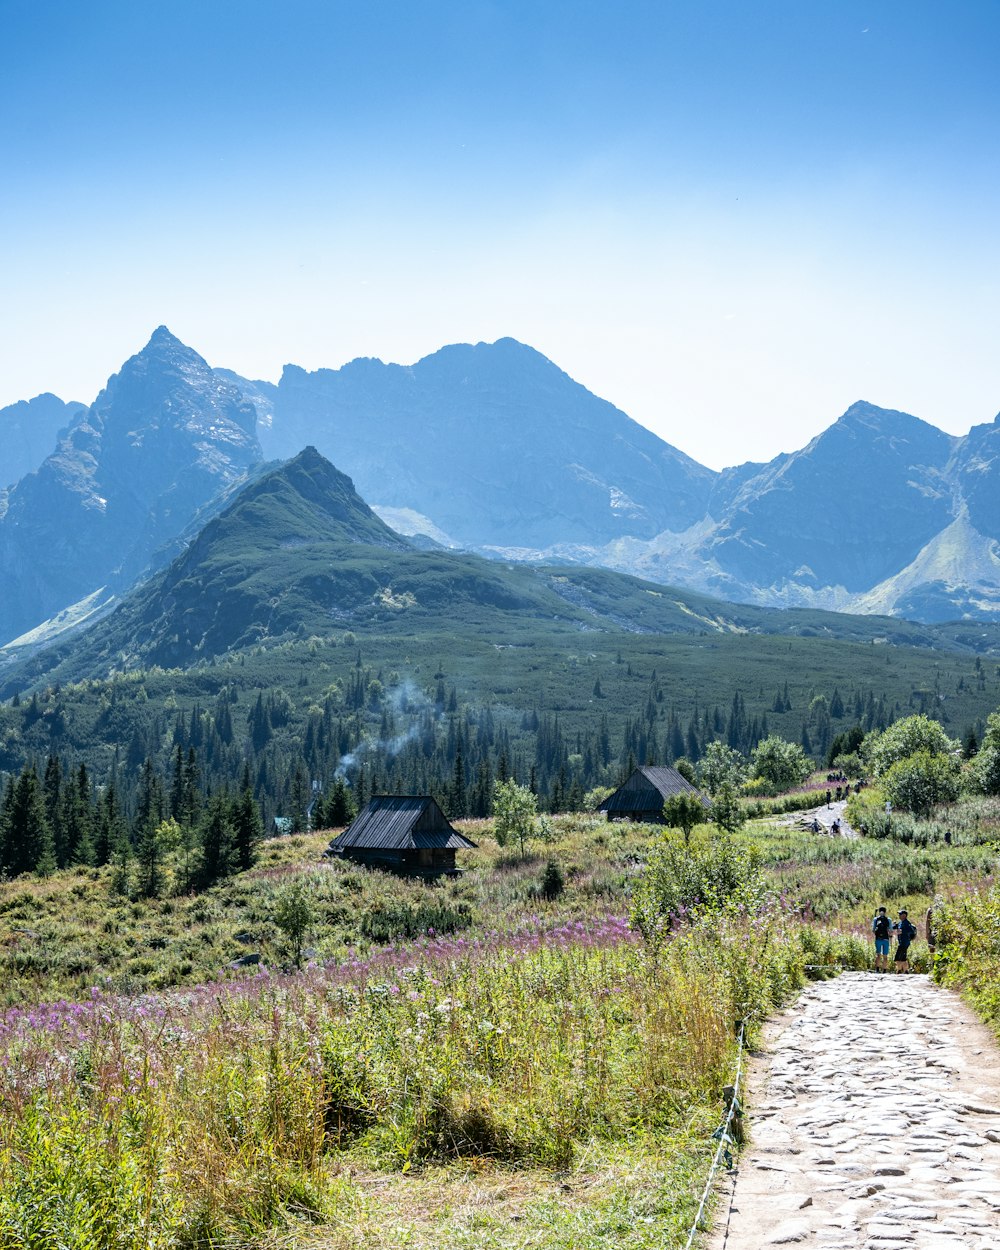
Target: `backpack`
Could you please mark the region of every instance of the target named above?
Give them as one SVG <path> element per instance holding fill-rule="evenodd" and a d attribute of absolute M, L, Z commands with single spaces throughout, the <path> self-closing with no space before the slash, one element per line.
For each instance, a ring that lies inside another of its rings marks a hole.
<path fill-rule="evenodd" d="M 873 926 L 875 937 L 881 940 L 885 940 L 889 939 L 891 932 L 891 919 L 887 916 L 876 916 Z"/>

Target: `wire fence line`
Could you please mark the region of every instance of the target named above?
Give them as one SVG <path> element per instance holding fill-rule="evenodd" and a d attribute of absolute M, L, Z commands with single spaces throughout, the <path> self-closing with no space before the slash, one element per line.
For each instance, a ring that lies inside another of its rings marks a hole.
<path fill-rule="evenodd" d="M 736 1144 L 729 1130 L 740 1106 L 739 1099 L 744 1053 L 745 1031 L 745 1023 L 741 1021 L 738 1038 L 738 1047 L 735 1080 L 725 1117 L 713 1136 L 718 1139 L 718 1145 L 701 1198 L 684 1250 L 690 1250 L 698 1233 L 716 1173 L 724 1156 L 728 1158 L 730 1167 L 732 1158 L 729 1147 Z"/>
<path fill-rule="evenodd" d="M 745 1044 L 745 1022 L 740 1021 L 735 1079 L 725 1117 L 713 1136 L 719 1143 L 707 1178 L 698 1209 L 688 1235 L 684 1250 L 690 1250 L 698 1233 L 713 1183 L 722 1159 L 726 1158 L 728 1167 L 732 1167 L 732 1157 L 729 1147 L 737 1144 L 730 1132 L 733 1120 L 742 1110 L 739 1099 Z M 805 964 L 803 970 L 822 970 L 836 973 L 843 970 L 839 964 Z"/>

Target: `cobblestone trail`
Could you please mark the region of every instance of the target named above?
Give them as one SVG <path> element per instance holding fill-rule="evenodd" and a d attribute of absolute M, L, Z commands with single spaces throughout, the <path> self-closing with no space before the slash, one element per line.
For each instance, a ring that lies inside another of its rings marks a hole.
<path fill-rule="evenodd" d="M 718 1206 L 712 1250 L 751 1250 L 782 1245 L 852 1250 L 1000 1250 L 1000 1053 L 990 1035 L 957 996 L 934 985 L 924 976 L 845 972 L 835 979 L 808 986 L 792 1009 L 770 1026 L 764 1053 L 750 1069 L 749 1140 Z"/>

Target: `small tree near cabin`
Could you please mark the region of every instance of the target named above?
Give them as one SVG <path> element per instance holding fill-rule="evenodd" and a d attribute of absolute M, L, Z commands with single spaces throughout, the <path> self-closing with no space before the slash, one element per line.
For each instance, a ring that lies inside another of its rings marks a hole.
<path fill-rule="evenodd" d="M 316 920 L 316 912 L 308 891 L 300 881 L 283 888 L 278 895 L 274 911 L 274 921 L 284 934 L 292 948 L 294 961 L 296 968 L 301 967 L 302 953 L 307 935 Z"/>
<path fill-rule="evenodd" d="M 705 809 L 697 795 L 687 792 L 671 795 L 663 804 L 663 816 L 666 824 L 671 827 L 680 829 L 683 833 L 685 845 L 689 845 L 691 832 L 695 826 L 706 819 Z"/>
<path fill-rule="evenodd" d="M 495 781 L 493 790 L 494 834 L 499 845 L 504 846 L 514 838 L 518 839 L 523 857 L 527 840 L 537 834 L 537 818 L 536 797 L 528 787 L 519 785 L 515 780 Z"/>
<path fill-rule="evenodd" d="M 742 806 L 732 783 L 727 781 L 721 784 L 715 794 L 712 803 L 710 818 L 718 827 L 728 832 L 734 832 L 743 825 L 745 818 Z"/>

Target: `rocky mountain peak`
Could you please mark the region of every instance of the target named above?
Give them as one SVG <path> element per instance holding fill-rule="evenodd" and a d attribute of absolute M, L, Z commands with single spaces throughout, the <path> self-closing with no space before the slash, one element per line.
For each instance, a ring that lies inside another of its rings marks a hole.
<path fill-rule="evenodd" d="M 0 566 L 4 568 L 6 593 L 0 606 L 0 641 L 7 641 L 98 590 L 125 585 L 148 569 L 154 554 L 179 535 L 202 506 L 246 476 L 249 468 L 261 460 L 254 407 L 234 384 L 215 375 L 203 358 L 161 326 L 141 351 L 129 359 L 109 381 L 91 408 L 82 411 L 35 473 L 21 479 L 9 492 L 7 509 L 0 522 Z"/>
<path fill-rule="evenodd" d="M 902 438 L 943 448 L 949 448 L 956 440 L 937 427 L 917 417 L 903 411 L 884 408 L 866 401 L 857 401 L 848 408 L 831 428 L 846 427 L 865 432 L 868 436 Z"/>
<path fill-rule="evenodd" d="M 117 374 L 113 375 L 93 405 L 94 412 L 106 422 L 121 417 L 131 430 L 144 425 L 174 425 L 188 421 L 199 411 L 206 416 L 215 436 L 224 433 L 229 442 L 249 440 L 259 458 L 256 435 L 256 408 L 233 382 L 219 376 L 197 352 L 183 343 L 164 326 L 159 326 L 144 348 L 125 362 Z"/>

